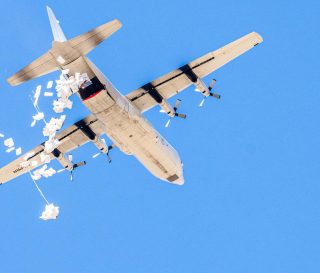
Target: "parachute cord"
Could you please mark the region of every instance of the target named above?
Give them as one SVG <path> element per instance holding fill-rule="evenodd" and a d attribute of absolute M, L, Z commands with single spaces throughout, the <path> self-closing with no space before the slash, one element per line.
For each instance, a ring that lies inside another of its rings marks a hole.
<path fill-rule="evenodd" d="M 44 199 L 47 204 L 48 206 L 49 204 L 49 203 L 45 196 L 39 187 L 37 183 L 32 176 L 31 172 L 29 171 L 30 176 L 32 180 L 34 183 L 34 184 L 42 197 Z"/>

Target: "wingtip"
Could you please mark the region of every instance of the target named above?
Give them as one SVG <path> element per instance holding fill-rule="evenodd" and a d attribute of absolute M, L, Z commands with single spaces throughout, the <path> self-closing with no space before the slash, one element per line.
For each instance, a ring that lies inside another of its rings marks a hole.
<path fill-rule="evenodd" d="M 263 42 L 263 38 L 260 34 L 256 32 L 252 32 L 253 34 L 254 35 L 255 35 L 258 45 L 259 44 Z"/>
<path fill-rule="evenodd" d="M 118 19 L 114 19 L 113 22 L 117 24 L 118 24 L 119 28 L 123 27 L 122 26 L 122 22 Z"/>
<path fill-rule="evenodd" d="M 17 85 L 18 84 L 14 84 L 14 80 L 12 75 L 11 77 L 7 78 L 6 81 L 9 85 L 13 87 Z"/>

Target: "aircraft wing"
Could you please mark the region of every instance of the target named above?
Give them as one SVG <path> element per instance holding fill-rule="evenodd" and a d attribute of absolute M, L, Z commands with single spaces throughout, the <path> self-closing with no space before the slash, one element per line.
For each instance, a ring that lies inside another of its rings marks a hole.
<path fill-rule="evenodd" d="M 67 153 L 85 144 L 91 140 L 83 132 L 80 127 L 88 127 L 98 136 L 104 133 L 104 129 L 102 124 L 92 115 L 90 115 L 64 130 L 55 137 L 61 142 L 58 148 L 59 151 L 63 153 Z M 44 151 L 44 142 L 38 146 L 27 153 L 18 158 L 12 162 L 0 169 L 0 184 L 5 183 L 27 172 L 44 164 L 41 160 L 40 154 Z M 27 161 L 29 161 L 32 165 L 25 167 L 20 165 Z M 49 154 L 50 158 L 54 160 L 54 155 Z"/>
<path fill-rule="evenodd" d="M 215 51 L 209 53 L 199 58 L 194 61 L 175 70 L 147 84 L 127 95 L 127 98 L 139 109 L 143 112 L 148 110 L 158 104 L 154 98 L 148 93 L 153 87 L 164 99 L 168 99 L 190 86 L 193 82 L 188 75 L 193 72 L 198 78 L 202 78 L 206 76 L 252 48 L 259 44 L 264 40 L 262 38 L 258 33 L 252 32 L 229 44 Z"/>

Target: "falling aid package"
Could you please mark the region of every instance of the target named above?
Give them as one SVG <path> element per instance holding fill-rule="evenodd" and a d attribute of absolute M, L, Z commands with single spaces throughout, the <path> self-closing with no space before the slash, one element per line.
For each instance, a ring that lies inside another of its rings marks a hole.
<path fill-rule="evenodd" d="M 40 219 L 45 220 L 56 220 L 59 214 L 59 207 L 55 206 L 54 205 L 52 202 L 51 204 L 47 204 L 45 207 L 45 209 L 40 217 Z"/>

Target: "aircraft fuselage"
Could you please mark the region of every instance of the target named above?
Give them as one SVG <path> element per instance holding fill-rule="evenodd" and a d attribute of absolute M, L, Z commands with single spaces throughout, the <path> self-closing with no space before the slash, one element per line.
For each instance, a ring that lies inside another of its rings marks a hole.
<path fill-rule="evenodd" d="M 143 116 L 139 110 L 124 96 L 119 92 L 103 74 L 88 58 L 81 56 L 76 60 L 64 66 L 63 69 L 68 69 L 71 76 L 77 73 L 87 73 L 91 81 L 90 85 L 85 85 L 79 90 L 78 94 L 82 102 L 97 119 L 104 125 L 106 134 L 121 151 L 129 155 L 134 155 L 153 175 L 162 180 L 181 185 L 184 183 L 183 172 L 183 164 L 177 152 L 150 124 Z"/>

